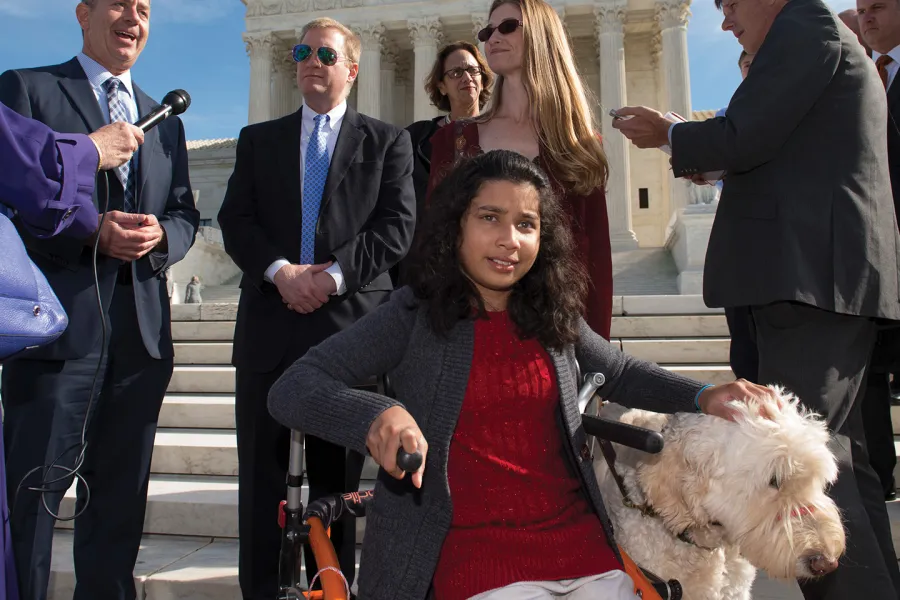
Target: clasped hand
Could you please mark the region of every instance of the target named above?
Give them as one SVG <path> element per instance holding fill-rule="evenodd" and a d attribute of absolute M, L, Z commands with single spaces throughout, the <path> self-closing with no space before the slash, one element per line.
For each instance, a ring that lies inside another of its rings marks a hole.
<path fill-rule="evenodd" d="M 324 271 L 334 263 L 330 262 L 322 264 L 304 265 L 287 264 L 280 268 L 275 275 L 273 280 L 282 298 L 288 309 L 303 314 L 311 313 L 327 303 L 331 294 L 336 292 L 336 284 L 334 278 L 328 273 Z"/>
<path fill-rule="evenodd" d="M 87 242 L 92 245 L 95 238 L 99 236 L 98 248 L 99 252 L 111 257 L 126 261 L 134 261 L 144 256 L 158 246 L 163 239 L 164 232 L 156 217 L 151 214 L 143 214 L 127 213 L 114 210 L 107 213 L 104 220 L 101 214 L 101 227 Z"/>

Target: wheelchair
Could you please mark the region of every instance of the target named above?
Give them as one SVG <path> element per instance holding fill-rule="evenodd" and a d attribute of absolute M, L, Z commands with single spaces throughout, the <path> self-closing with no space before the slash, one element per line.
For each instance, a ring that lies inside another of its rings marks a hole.
<path fill-rule="evenodd" d="M 279 510 L 279 526 L 283 529 L 279 565 L 279 587 L 276 600 L 350 600 L 350 589 L 341 572 L 337 556 L 328 536 L 330 525 L 344 516 L 364 517 L 368 506 L 374 501 L 374 491 L 354 492 L 325 497 L 313 502 L 304 510 L 301 498 L 303 479 L 303 433 L 291 430 L 286 500 L 282 501 Z M 606 382 L 602 373 L 588 373 L 584 378 L 578 394 L 578 405 L 585 431 L 600 448 L 609 464 L 614 462 L 613 442 L 650 453 L 659 453 L 663 447 L 663 438 L 658 432 L 606 419 L 590 412 L 593 403 L 597 414 L 604 403 L 595 392 Z M 636 595 L 642 600 L 682 600 L 683 591 L 678 580 L 664 581 L 651 572 L 640 567 L 619 547 L 624 569 L 634 582 Z M 319 570 L 311 581 L 310 590 L 317 579 L 321 581 L 322 590 L 306 591 L 301 571 L 304 547 L 309 544 Z M 398 454 L 398 465 L 406 472 L 416 471 L 421 465 L 422 455 L 418 453 L 408 454 L 401 448 Z M 392 397 L 389 380 L 386 375 L 377 382 L 378 392 Z"/>

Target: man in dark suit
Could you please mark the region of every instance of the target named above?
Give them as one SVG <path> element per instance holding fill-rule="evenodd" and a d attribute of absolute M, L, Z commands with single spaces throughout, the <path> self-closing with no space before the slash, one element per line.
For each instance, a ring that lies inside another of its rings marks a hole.
<path fill-rule="evenodd" d="M 79 471 L 87 484 L 78 484 L 78 508 L 84 510 L 75 521 L 76 600 L 134 600 L 133 572 L 143 528 L 152 452 L 158 414 L 174 366 L 169 309 L 163 272 L 167 266 L 182 259 L 192 245 L 200 218 L 190 189 L 184 131 L 181 120 L 172 117 L 146 133 L 144 143 L 131 161 L 108 174 L 108 211 L 101 227 L 88 239 L 63 238 L 39 239 L 19 229 L 35 263 L 45 274 L 70 317 L 67 331 L 53 344 L 2 367 L 2 399 L 5 412 L 4 431 L 11 502 L 14 549 L 23 600 L 45 600 L 48 586 L 54 519 L 43 507 L 39 493 L 24 489 L 15 497 L 25 475 L 36 468 L 22 485 L 32 488 L 65 475 L 57 468 L 43 474 L 39 466 L 54 463 L 72 469 L 80 451 L 83 424 L 89 416 L 84 461 Z M 133 121 L 158 106 L 132 82 L 130 69 L 142 51 L 149 33 L 150 0 L 86 0 L 75 7 L 84 40 L 82 53 L 62 65 L 9 71 L 0 76 L 0 102 L 61 132 L 91 133 L 111 121 Z M 42 496 L 55 513 L 71 478 L 50 486 L 55 491 Z M 95 237 L 99 237 L 97 268 L 99 290 L 95 290 L 91 254 Z M 97 297 L 102 298 L 106 326 L 102 328 Z M 102 211 L 106 194 L 94 197 Z"/>
<path fill-rule="evenodd" d="M 873 58 L 886 91 L 888 104 L 887 129 L 888 157 L 895 213 L 900 214 L 900 119 L 900 83 L 894 82 L 900 63 L 900 2 L 893 0 L 886 2 L 879 0 L 857 0 L 857 27 L 864 42 L 873 49 Z M 896 484 L 893 473 L 897 462 L 891 418 L 891 396 L 890 373 L 900 373 L 900 329 L 886 329 L 880 332 L 873 353 L 863 406 L 866 440 L 871 463 L 881 482 L 886 500 L 896 498 Z"/>
<path fill-rule="evenodd" d="M 900 243 L 889 181 L 886 137 L 887 107 L 884 90 L 873 65 L 853 33 L 819 0 L 715 0 L 724 13 L 723 29 L 734 33 L 745 50 L 756 55 L 750 72 L 733 96 L 725 116 L 701 122 L 673 124 L 656 111 L 633 107 L 619 112 L 633 117 L 615 124 L 641 148 L 671 144 L 674 174 L 679 177 L 710 171 L 728 171 L 709 242 L 704 275 L 704 299 L 710 307 L 750 305 L 758 348 L 760 384 L 781 383 L 825 419 L 834 436 L 833 450 L 839 462 L 839 475 L 830 492 L 845 516 L 847 550 L 838 569 L 823 578 L 800 584 L 806 598 L 897 598 L 900 576 L 881 486 L 868 461 L 860 407 L 866 369 L 880 320 L 899 320 L 898 255 Z"/>
<path fill-rule="evenodd" d="M 319 19 L 306 25 L 294 50 L 298 83 L 304 99 L 302 109 L 287 117 L 246 127 L 239 136 L 235 166 L 218 219 L 227 251 L 244 273 L 235 333 L 233 362 L 236 367 L 236 417 L 239 459 L 240 581 L 244 599 L 270 600 L 276 592 L 280 532 L 274 516 L 285 489 L 289 433 L 267 411 L 268 391 L 285 369 L 319 342 L 354 323 L 386 300 L 392 289 L 389 269 L 409 251 L 415 224 L 412 147 L 408 132 L 361 114 L 347 106 L 346 98 L 358 73 L 360 38 L 333 19 Z M 306 436 L 306 466 L 311 499 L 357 488 L 361 471 L 362 458 L 321 440 Z M 355 558 L 355 524 L 346 521 L 332 527 L 332 537 L 344 574 L 353 582 Z M 307 558 L 308 577 L 315 572 L 314 563 Z"/>

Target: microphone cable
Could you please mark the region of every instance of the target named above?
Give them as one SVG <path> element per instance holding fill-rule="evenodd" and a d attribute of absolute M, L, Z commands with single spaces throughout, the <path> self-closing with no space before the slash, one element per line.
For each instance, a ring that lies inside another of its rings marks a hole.
<path fill-rule="evenodd" d="M 89 504 L 91 495 L 90 486 L 80 471 L 84 464 L 88 442 L 86 438 L 97 386 L 107 349 L 108 330 L 106 312 L 104 311 L 99 282 L 97 261 L 100 233 L 107 217 L 109 201 L 109 179 L 111 171 L 107 170 L 97 180 L 102 188 L 103 206 L 101 217 L 92 249 L 92 268 L 97 304 L 101 325 L 101 343 L 100 356 L 92 380 L 89 399 L 83 421 L 80 443 L 69 446 L 49 464 L 40 465 L 27 472 L 17 487 L 12 504 L 9 508 L 10 521 L 17 505 L 20 492 L 24 489 L 28 491 L 40 493 L 44 510 L 57 521 L 65 522 L 72 521 L 85 512 Z M 85 498 L 80 509 L 76 508 L 75 514 L 64 518 L 49 508 L 47 494 L 63 493 L 60 506 L 73 480 L 78 480 L 84 487 Z M 78 449 L 73 467 L 68 467 L 58 463 L 73 449 Z M 38 485 L 25 487 L 26 482 L 35 472 L 44 471 L 43 476 Z M 61 475 L 52 479 L 47 479 L 53 471 L 61 471 Z M 65 488 L 54 487 L 65 482 Z"/>

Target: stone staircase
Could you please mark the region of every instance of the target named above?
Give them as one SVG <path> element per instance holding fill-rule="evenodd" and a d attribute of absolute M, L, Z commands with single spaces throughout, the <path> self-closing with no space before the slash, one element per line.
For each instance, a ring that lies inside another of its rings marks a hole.
<path fill-rule="evenodd" d="M 230 364 L 236 304 L 174 305 L 172 326 L 175 343 L 175 370 L 161 411 L 153 461 L 144 539 L 134 575 L 140 600 L 241 600 L 237 576 L 237 458 L 234 425 L 234 369 Z M 729 338 L 723 312 L 706 308 L 698 296 L 621 296 L 615 299 L 612 339 L 626 353 L 655 362 L 682 374 L 714 384 L 734 379 L 728 364 Z M 74 571 L 71 558 L 72 536 L 68 523 L 58 524 L 53 555 L 50 600 L 70 600 L 74 586 Z M 756 598 L 791 599 L 790 590 L 779 585 L 771 593 L 763 592 Z M 361 488 L 370 487 L 377 470 L 368 460 Z M 64 502 L 63 514 L 71 514 L 74 508 L 74 487 Z M 361 541 L 365 519 L 361 519 L 358 527 Z"/>

